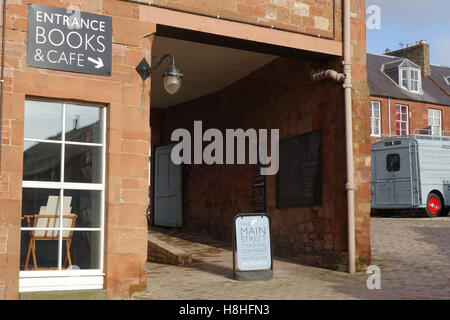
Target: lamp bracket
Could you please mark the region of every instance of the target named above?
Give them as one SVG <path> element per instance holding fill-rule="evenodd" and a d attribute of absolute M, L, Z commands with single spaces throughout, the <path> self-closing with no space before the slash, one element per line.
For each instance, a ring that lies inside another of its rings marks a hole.
<path fill-rule="evenodd" d="M 139 74 L 140 75 L 142 80 L 145 81 L 152 73 L 152 71 L 157 69 L 162 63 L 166 58 L 170 58 L 170 63 L 173 68 L 175 65 L 175 59 L 173 55 L 167 53 L 162 56 L 156 63 L 152 69 L 145 58 L 143 58 L 136 68 L 136 70 Z"/>

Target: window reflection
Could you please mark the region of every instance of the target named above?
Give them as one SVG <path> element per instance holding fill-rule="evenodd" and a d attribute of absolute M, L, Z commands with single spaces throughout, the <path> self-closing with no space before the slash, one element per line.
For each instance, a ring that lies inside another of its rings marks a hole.
<path fill-rule="evenodd" d="M 101 241 L 100 232 L 90 231 L 75 231 L 73 235 L 72 242 L 70 248 L 71 257 L 72 263 L 72 269 L 100 269 L 100 245 Z M 63 257 L 65 257 L 65 253 L 64 251 Z"/>
<path fill-rule="evenodd" d="M 101 191 L 79 190 L 64 190 L 64 202 L 70 202 L 71 211 L 69 212 L 77 215 L 76 228 L 100 228 L 101 206 Z"/>
<path fill-rule="evenodd" d="M 49 140 L 61 140 L 62 122 L 62 104 L 60 103 L 30 100 L 26 100 L 25 105 L 24 137 L 27 138 Z"/>
<path fill-rule="evenodd" d="M 68 141 L 94 143 L 102 143 L 101 134 L 101 129 L 100 125 L 101 121 L 101 109 L 97 107 L 87 107 L 67 104 L 66 107 L 66 119 L 65 128 L 66 134 L 65 139 Z"/>
<path fill-rule="evenodd" d="M 82 145 L 65 145 L 65 158 L 64 181 L 67 182 L 90 183 L 101 183 L 101 160 L 102 162 L 101 154 L 102 148 Z"/>
<path fill-rule="evenodd" d="M 49 143 L 26 142 L 25 140 L 24 146 L 23 175 L 23 180 L 28 181 L 60 181 L 61 155 L 61 144 Z"/>

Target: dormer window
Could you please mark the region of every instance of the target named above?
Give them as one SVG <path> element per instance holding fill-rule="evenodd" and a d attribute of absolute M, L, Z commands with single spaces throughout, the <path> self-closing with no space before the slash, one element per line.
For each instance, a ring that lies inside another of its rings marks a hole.
<path fill-rule="evenodd" d="M 408 67 L 404 68 L 399 68 L 399 70 L 400 76 L 399 76 L 401 87 L 411 92 L 418 93 L 422 92 L 421 91 L 421 74 L 420 69 Z"/>
<path fill-rule="evenodd" d="M 402 58 L 382 65 L 382 72 L 398 85 L 399 87 L 412 93 L 422 94 L 421 72 L 421 68 L 416 64 L 407 59 Z"/>

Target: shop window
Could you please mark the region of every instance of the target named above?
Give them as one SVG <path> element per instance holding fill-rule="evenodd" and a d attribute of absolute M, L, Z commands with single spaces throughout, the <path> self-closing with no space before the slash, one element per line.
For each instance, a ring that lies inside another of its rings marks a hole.
<path fill-rule="evenodd" d="M 70 276 L 74 270 L 91 272 L 88 275 L 100 274 L 103 267 L 103 251 L 104 183 L 105 127 L 105 108 L 100 106 L 27 99 L 25 105 L 23 170 L 22 219 L 21 259 L 20 263 L 22 283 L 26 283 L 29 271 L 39 276 L 43 271 L 46 277 L 49 271 L 59 277 L 66 275 Z"/>
<path fill-rule="evenodd" d="M 386 159 L 387 167 L 387 171 L 390 172 L 396 172 L 400 171 L 400 158 L 399 154 L 389 154 Z"/>

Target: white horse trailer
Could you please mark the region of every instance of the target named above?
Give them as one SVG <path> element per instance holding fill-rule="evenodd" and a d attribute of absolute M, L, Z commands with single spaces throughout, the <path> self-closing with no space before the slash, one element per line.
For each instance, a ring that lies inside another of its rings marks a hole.
<path fill-rule="evenodd" d="M 423 208 L 429 217 L 447 216 L 450 206 L 450 137 L 446 136 L 420 135 L 410 135 L 381 138 L 371 146 L 371 206 L 372 210 L 389 209 L 412 209 Z"/>

